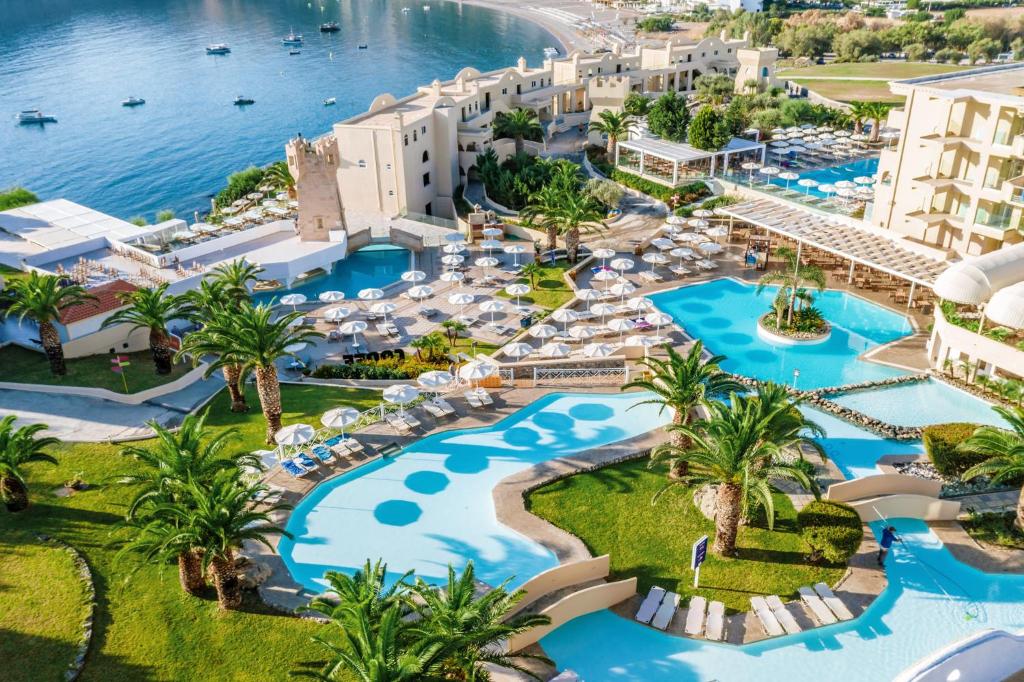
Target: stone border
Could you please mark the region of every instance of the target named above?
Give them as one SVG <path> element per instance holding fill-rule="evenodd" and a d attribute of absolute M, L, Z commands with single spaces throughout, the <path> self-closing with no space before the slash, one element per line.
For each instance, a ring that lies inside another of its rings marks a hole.
<path fill-rule="evenodd" d="M 43 534 L 36 534 L 36 538 L 42 543 L 51 545 L 62 550 L 70 556 L 74 567 L 78 570 L 80 584 L 84 587 L 87 600 L 87 612 L 82 624 L 82 635 L 78 645 L 76 656 L 63 675 L 66 682 L 72 682 L 79 677 L 84 667 L 89 648 L 91 644 L 96 607 L 96 590 L 91 570 L 83 556 L 75 547 L 55 537 Z"/>
<path fill-rule="evenodd" d="M 809 332 L 797 332 L 798 336 L 791 336 L 768 328 L 763 321 L 774 313 L 767 313 L 759 318 L 757 324 L 758 335 L 765 340 L 771 342 L 787 346 L 807 346 L 820 344 L 825 342 L 831 337 L 832 327 L 828 322 L 825 322 L 826 327 L 825 331 L 817 334 Z"/>

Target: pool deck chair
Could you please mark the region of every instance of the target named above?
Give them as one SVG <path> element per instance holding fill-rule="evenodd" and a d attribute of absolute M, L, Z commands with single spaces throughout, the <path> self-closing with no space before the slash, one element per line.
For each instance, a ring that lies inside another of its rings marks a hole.
<path fill-rule="evenodd" d="M 725 628 L 725 608 L 723 603 L 718 601 L 712 601 L 709 606 L 706 625 L 705 636 L 708 640 L 719 641 L 724 640 L 726 635 Z"/>
<path fill-rule="evenodd" d="M 809 587 L 805 586 L 798 589 L 801 599 L 810 611 L 819 625 L 829 625 L 837 622 L 837 618 L 818 595 Z"/>
<path fill-rule="evenodd" d="M 466 391 L 463 395 L 471 407 L 476 408 L 483 408 L 483 403 L 478 395 L 473 391 Z"/>
<path fill-rule="evenodd" d="M 666 595 L 654 616 L 651 622 L 651 625 L 661 630 L 666 630 L 670 624 L 676 612 L 680 599 L 680 595 L 669 591 Z"/>
<path fill-rule="evenodd" d="M 769 636 L 780 636 L 784 634 L 783 628 L 780 624 L 763 597 L 757 596 L 749 598 L 754 613 L 759 622 L 764 633 Z"/>
<path fill-rule="evenodd" d="M 395 413 L 385 413 L 385 422 L 395 430 L 400 435 L 407 435 L 412 432 L 409 424 Z"/>
<path fill-rule="evenodd" d="M 446 412 L 439 406 L 430 401 L 425 401 L 422 405 L 423 408 L 436 419 L 442 418 L 446 416 Z"/>
<path fill-rule="evenodd" d="M 765 600 L 768 605 L 787 634 L 796 634 L 802 631 L 802 629 L 793 616 L 786 608 L 780 598 L 776 595 L 769 595 Z"/>
<path fill-rule="evenodd" d="M 318 463 L 308 455 L 301 452 L 292 459 L 301 466 L 309 470 L 314 470 L 318 467 Z"/>
<path fill-rule="evenodd" d="M 493 406 L 494 404 L 493 398 L 490 395 L 483 387 L 478 387 L 475 391 L 476 395 L 481 402 L 483 406 Z"/>
<path fill-rule="evenodd" d="M 364 445 L 353 437 L 347 437 L 338 444 L 342 446 L 351 454 L 356 454 L 364 451 Z"/>
<path fill-rule="evenodd" d="M 323 444 L 317 444 L 311 448 L 311 455 L 324 464 L 329 464 L 334 462 L 335 458 L 330 448 Z"/>
<path fill-rule="evenodd" d="M 846 606 L 833 592 L 829 586 L 824 583 L 818 583 L 814 585 L 814 589 L 828 607 L 836 616 L 840 620 L 850 620 L 854 618 L 853 614 Z"/>
<path fill-rule="evenodd" d="M 666 593 L 663 588 L 656 586 L 652 586 L 648 594 L 641 604 L 636 614 L 635 619 L 639 622 L 649 624 L 654 616 Z"/>
<path fill-rule="evenodd" d="M 403 421 L 408 425 L 410 429 L 414 429 L 421 426 L 421 422 L 407 410 L 399 414 L 399 418 Z"/>
<path fill-rule="evenodd" d="M 290 460 L 282 460 L 281 465 L 283 470 L 290 475 L 296 478 L 300 478 L 310 473 L 310 470 L 306 469 L 289 459 Z"/>
<path fill-rule="evenodd" d="M 431 402 L 442 410 L 446 416 L 456 415 L 457 413 L 455 409 L 448 401 L 438 395 Z"/>
<path fill-rule="evenodd" d="M 685 633 L 699 638 L 704 630 L 705 612 L 707 603 L 705 598 L 701 596 L 694 596 L 690 600 L 685 623 Z"/>

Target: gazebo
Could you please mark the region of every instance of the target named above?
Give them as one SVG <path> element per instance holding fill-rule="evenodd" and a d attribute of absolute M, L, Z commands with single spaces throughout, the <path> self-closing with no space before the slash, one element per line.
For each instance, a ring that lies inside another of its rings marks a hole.
<path fill-rule="evenodd" d="M 657 182 L 674 187 L 687 178 L 710 177 L 725 173 L 730 167 L 743 162 L 755 160 L 764 164 L 766 149 L 765 144 L 742 138 L 733 138 L 722 149 L 715 151 L 705 151 L 684 143 L 677 143 L 651 137 L 617 142 L 615 164 L 620 169 Z"/>

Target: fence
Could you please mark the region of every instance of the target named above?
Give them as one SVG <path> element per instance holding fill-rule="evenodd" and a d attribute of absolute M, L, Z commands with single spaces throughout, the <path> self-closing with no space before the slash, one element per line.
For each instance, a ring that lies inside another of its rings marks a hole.
<path fill-rule="evenodd" d="M 598 368 L 584 367 L 571 368 L 551 367 L 533 367 L 533 386 L 548 385 L 562 385 L 569 383 L 576 385 L 622 385 L 629 382 L 630 371 L 628 366 L 624 365 L 620 367 L 602 367 Z"/>

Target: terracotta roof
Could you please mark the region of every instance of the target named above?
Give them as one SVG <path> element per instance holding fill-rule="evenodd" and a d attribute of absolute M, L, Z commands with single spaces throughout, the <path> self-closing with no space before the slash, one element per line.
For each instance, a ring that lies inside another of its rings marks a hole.
<path fill-rule="evenodd" d="M 90 295 L 94 296 L 97 300 L 89 300 L 81 304 L 69 306 L 61 311 L 60 322 L 65 325 L 84 320 L 97 315 L 108 313 L 124 306 L 118 297 L 119 293 L 136 291 L 138 287 L 128 282 L 121 280 L 116 280 L 112 282 L 94 287 L 87 290 Z"/>

